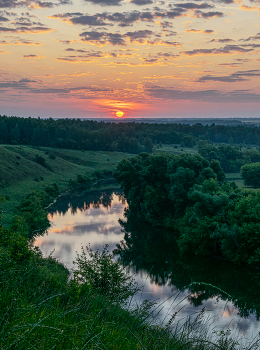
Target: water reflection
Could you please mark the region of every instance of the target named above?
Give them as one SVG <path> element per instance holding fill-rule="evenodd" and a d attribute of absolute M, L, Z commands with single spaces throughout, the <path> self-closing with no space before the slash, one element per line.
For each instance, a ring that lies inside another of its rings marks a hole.
<path fill-rule="evenodd" d="M 49 217 L 52 225 L 47 234 L 36 239 L 35 243 L 46 255 L 54 250 L 53 255 L 69 268 L 73 267 L 76 251 L 80 252 L 81 246 L 85 246 L 90 243 L 93 250 L 101 249 L 105 244 L 109 244 L 111 250 L 115 248 L 125 264 L 131 266 L 132 271 L 136 273 L 136 279 L 140 286 L 144 286 L 142 292 L 137 296 L 137 300 L 150 299 L 158 299 L 165 302 L 162 317 L 170 317 L 177 311 L 176 319 L 178 320 L 204 308 L 210 317 L 214 316 L 215 324 L 218 328 L 225 326 L 231 328 L 249 336 L 259 331 L 260 301 L 258 293 L 260 285 L 259 276 L 255 271 L 236 267 L 221 261 L 193 258 L 180 259 L 173 243 L 166 244 L 173 235 L 173 232 L 150 226 L 145 222 L 136 222 L 134 214 L 128 216 L 127 221 L 124 217 L 124 209 L 126 205 L 122 192 L 111 191 L 102 192 L 93 192 L 85 196 L 74 198 L 66 197 L 58 201 L 55 207 L 50 210 Z M 124 239 L 124 243 L 118 243 Z"/>
<path fill-rule="evenodd" d="M 110 248 L 113 249 L 117 243 L 121 240 L 123 236 L 120 225 L 118 223 L 118 218 L 123 216 L 124 206 L 124 199 L 121 192 L 115 192 L 111 190 L 107 192 L 93 192 L 86 197 L 71 198 L 68 196 L 57 202 L 56 206 L 50 210 L 48 218 L 52 222 L 52 226 L 48 231 L 46 235 L 36 238 L 35 245 L 40 247 L 44 254 L 48 254 L 53 251 L 53 256 L 57 258 L 69 268 L 73 268 L 73 260 L 75 260 L 76 252 L 80 252 L 82 246 L 90 244 L 93 250 L 101 249 L 105 244 L 109 244 Z"/>

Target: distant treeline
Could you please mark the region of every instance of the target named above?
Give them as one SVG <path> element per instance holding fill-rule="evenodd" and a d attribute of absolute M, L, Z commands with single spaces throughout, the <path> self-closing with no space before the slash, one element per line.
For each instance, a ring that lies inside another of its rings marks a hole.
<path fill-rule="evenodd" d="M 204 126 L 199 123 L 193 125 L 185 124 L 164 124 L 156 123 L 152 124 L 131 122 L 125 123 L 100 122 L 87 120 L 73 119 L 44 119 L 24 118 L 0 116 L 0 143 L 11 144 L 18 144 L 53 147 L 73 149 L 96 150 L 117 151 L 136 153 L 144 151 L 150 153 L 155 145 L 162 144 L 180 144 L 187 147 L 192 147 L 200 140 L 204 140 L 215 143 L 244 144 L 249 144 L 260 145 L 260 128 L 256 127 L 240 126 L 233 126 L 217 125 L 213 124 Z"/>

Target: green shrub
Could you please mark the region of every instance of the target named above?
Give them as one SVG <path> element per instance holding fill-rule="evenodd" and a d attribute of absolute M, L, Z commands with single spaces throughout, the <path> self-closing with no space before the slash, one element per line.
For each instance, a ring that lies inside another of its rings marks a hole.
<path fill-rule="evenodd" d="M 35 157 L 35 162 L 42 166 L 46 167 L 46 163 L 45 158 L 44 158 L 41 156 L 38 155 L 38 153 Z"/>
<path fill-rule="evenodd" d="M 137 284 L 132 276 L 130 276 L 129 271 L 119 260 L 114 260 L 113 254 L 108 252 L 108 245 L 105 245 L 103 250 L 100 253 L 99 251 L 93 252 L 90 247 L 86 247 L 88 257 L 82 246 L 81 256 L 77 253 L 76 263 L 77 268 L 74 272 L 74 280 L 82 286 L 82 290 L 92 290 L 108 297 L 112 301 L 123 303 L 130 297 L 134 295 L 138 291 Z"/>

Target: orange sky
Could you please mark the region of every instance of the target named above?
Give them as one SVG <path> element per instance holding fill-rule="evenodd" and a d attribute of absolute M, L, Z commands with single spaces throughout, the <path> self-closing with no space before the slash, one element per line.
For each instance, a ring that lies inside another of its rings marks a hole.
<path fill-rule="evenodd" d="M 123 112 L 126 117 L 260 117 L 260 0 L 176 1 L 127 0 L 60 0 L 56 1 L 0 0 L 0 115 L 10 115 L 39 117 L 85 117 L 89 118 L 104 117 L 116 117 L 117 112 Z"/>

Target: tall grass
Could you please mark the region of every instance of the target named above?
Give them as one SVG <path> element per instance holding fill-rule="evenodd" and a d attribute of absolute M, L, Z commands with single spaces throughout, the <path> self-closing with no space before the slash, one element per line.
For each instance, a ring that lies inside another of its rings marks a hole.
<path fill-rule="evenodd" d="M 101 294 L 99 288 L 95 289 L 90 286 L 85 288 L 74 279 L 69 279 L 69 272 L 60 264 L 50 257 L 44 259 L 37 251 L 28 258 L 17 261 L 11 256 L 9 250 L 0 248 L 0 349 L 9 350 L 13 349 L 26 350 L 35 349 L 39 350 L 44 349 L 75 349 L 79 350 L 88 349 L 119 349 L 126 350 L 141 349 L 154 350 L 161 349 L 184 350 L 190 349 L 199 350 L 210 350 L 214 349 L 227 350 L 242 349 L 238 341 L 232 340 L 228 333 L 222 332 L 212 342 L 207 326 L 203 322 L 203 314 L 198 314 L 194 319 L 189 319 L 181 326 L 174 324 L 174 317 L 166 324 L 160 325 L 157 320 L 152 317 L 153 313 L 149 301 L 137 306 L 132 303 L 123 308 L 118 301 L 112 294 L 107 295 Z M 257 342 L 244 349 L 258 349 Z"/>

